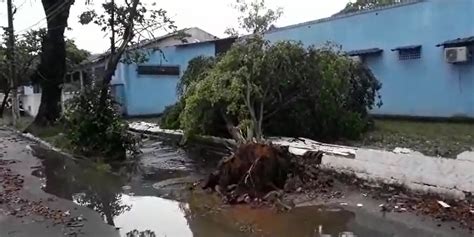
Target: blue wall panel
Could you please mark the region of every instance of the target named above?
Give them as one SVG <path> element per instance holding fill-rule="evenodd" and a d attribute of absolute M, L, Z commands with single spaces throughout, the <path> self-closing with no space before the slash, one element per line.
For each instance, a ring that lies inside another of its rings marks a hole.
<path fill-rule="evenodd" d="M 127 115 L 132 116 L 158 114 L 162 113 L 165 107 L 174 103 L 177 101 L 176 86 L 179 79 L 179 76 L 155 75 L 138 75 L 136 71 L 137 65 L 132 64 L 130 65 L 124 65 L 125 69 L 126 93 Z M 149 61 L 140 65 L 170 65 L 179 66 L 181 72 L 180 77 L 186 69 L 189 61 L 195 57 L 203 55 L 208 56 L 214 56 L 215 52 L 214 42 L 204 43 L 183 46 L 171 46 L 162 49 L 162 52 L 156 52 L 150 57 Z"/>
<path fill-rule="evenodd" d="M 304 23 L 281 28 L 266 34 L 266 38 L 274 42 L 281 40 L 296 40 L 308 45 L 322 46 L 327 42 L 333 42 L 342 46 L 347 51 L 378 47 L 384 50 L 381 55 L 368 57 L 365 61 L 383 85 L 381 90 L 383 106 L 372 111 L 375 114 L 413 116 L 446 117 L 461 116 L 474 118 L 474 59 L 465 64 L 455 65 L 446 63 L 444 57 L 444 49 L 435 45 L 448 40 L 465 37 L 474 36 L 474 0 L 425 0 L 412 3 L 323 20 Z M 137 75 L 136 65 L 126 65 L 120 64 L 117 72 L 124 84 L 126 110 L 128 115 L 148 115 L 161 113 L 167 105 L 173 104 L 177 99 L 175 90 L 179 76 L 159 76 Z M 215 56 L 215 47 L 213 42 L 176 46 L 162 48 L 164 55 L 156 51 L 145 65 L 180 65 L 181 75 L 192 58 L 202 55 Z M 409 45 L 422 45 L 421 59 L 399 61 L 397 52 L 390 51 L 394 48 Z"/>
<path fill-rule="evenodd" d="M 320 46 L 329 41 L 340 44 L 346 51 L 378 47 L 384 50 L 382 55 L 368 58 L 366 62 L 383 85 L 381 92 L 384 106 L 371 112 L 376 114 L 416 116 L 444 117 L 461 116 L 474 117 L 474 62 L 462 65 L 453 65 L 445 62 L 443 48 L 436 45 L 447 40 L 465 37 L 474 36 L 474 0 L 426 0 L 421 2 L 378 10 L 317 22 L 310 22 L 281 28 L 265 36 L 272 41 L 287 40 L 301 41 L 306 45 L 313 45 Z M 399 61 L 397 52 L 391 52 L 393 48 L 407 45 L 422 45 L 421 59 Z"/>

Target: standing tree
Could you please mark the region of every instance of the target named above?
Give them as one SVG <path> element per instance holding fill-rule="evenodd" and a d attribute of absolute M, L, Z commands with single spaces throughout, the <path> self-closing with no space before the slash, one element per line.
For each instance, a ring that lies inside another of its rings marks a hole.
<path fill-rule="evenodd" d="M 268 8 L 265 3 L 265 0 L 250 0 L 250 4 L 245 0 L 236 0 L 236 3 L 232 6 L 241 14 L 238 18 L 238 28 L 229 28 L 224 32 L 232 36 L 238 36 L 240 31 L 247 34 L 261 34 L 269 30 L 273 25 L 281 16 L 283 12 L 282 8 L 272 9 Z"/>
<path fill-rule="evenodd" d="M 152 6 L 147 6 L 138 0 L 126 0 L 124 5 L 117 5 L 113 0 L 103 4 L 104 13 L 99 14 L 93 10 L 84 12 L 80 17 L 80 23 L 85 24 L 93 23 L 101 27 L 102 30 L 110 35 L 110 50 L 108 53 L 104 76 L 101 82 L 100 102 L 103 106 L 107 97 L 110 82 L 118 64 L 123 58 L 124 54 L 130 52 L 133 56 L 126 59 L 137 60 L 147 60 L 142 57 L 137 55 L 145 52 L 136 51 L 132 52 L 127 50 L 141 41 L 146 40 L 153 39 L 155 31 L 162 29 L 176 31 L 176 27 L 171 19 L 167 16 L 167 12 L 163 9 L 152 9 L 157 5 L 153 2 Z"/>
<path fill-rule="evenodd" d="M 30 81 L 30 77 L 34 71 L 34 66 L 38 64 L 39 59 L 38 56 L 41 50 L 41 40 L 45 32 L 44 28 L 43 30 L 31 30 L 18 37 L 16 42 L 15 63 L 16 61 L 15 69 L 16 79 L 13 86 L 9 83 L 8 69 L 5 55 L 6 49 L 6 45 L 0 45 L 0 88 L 4 94 L 4 97 L 0 106 L 0 117 L 2 116 L 8 100 L 10 96 L 9 95 L 13 88 L 16 88 L 21 85 L 28 84 Z"/>
<path fill-rule="evenodd" d="M 110 82 L 119 62 L 129 63 L 146 61 L 149 54 L 160 49 L 147 49 L 139 47 L 140 41 L 154 38 L 155 31 L 164 29 L 176 31 L 174 24 L 163 9 L 152 9 L 156 5 L 146 6 L 138 0 L 126 0 L 123 5 L 118 5 L 113 1 L 103 4 L 103 12 L 87 11 L 82 14 L 79 19 L 82 24 L 92 23 L 100 26 L 103 31 L 110 35 L 110 50 L 105 57 L 106 65 L 104 76 L 97 83 L 97 87 L 89 88 L 71 100 L 65 112 L 64 119 L 67 131 L 67 135 L 74 151 L 90 157 L 94 156 L 106 162 L 112 162 L 118 160 L 124 160 L 128 151 L 137 152 L 136 139 L 127 132 L 128 124 L 122 119 L 121 115 L 116 109 L 114 100 L 109 92 Z"/>
<path fill-rule="evenodd" d="M 13 88 L 23 85 L 31 84 L 31 76 L 34 75 L 35 69 L 40 61 L 40 57 L 42 41 L 46 36 L 47 32 L 44 28 L 37 30 L 31 30 L 17 37 L 16 46 L 16 51 L 15 56 L 17 81 Z M 8 82 L 8 71 L 6 59 L 7 58 L 2 56 L 5 55 L 6 46 L 0 44 L 0 89 L 4 92 L 5 96 L 0 106 L 0 116 L 2 115 L 8 100 L 10 91 L 13 89 Z M 87 58 L 90 54 L 88 51 L 78 48 L 73 40 L 67 39 L 66 42 L 66 54 L 67 68 L 70 69 L 74 67 Z"/>
<path fill-rule="evenodd" d="M 34 83 L 39 83 L 42 89 L 41 103 L 36 117 L 32 125 L 41 127 L 52 125 L 59 117 L 61 113 L 61 108 L 60 104 L 61 96 L 61 86 L 66 73 L 66 47 L 64 33 L 67 26 L 67 22 L 71 5 L 74 3 L 74 0 L 41 0 L 46 17 L 47 23 L 47 29 L 45 37 L 43 39 L 42 48 L 40 56 L 40 62 L 32 79 Z"/>
<path fill-rule="evenodd" d="M 68 71 L 73 69 L 88 58 L 90 56 L 90 52 L 86 50 L 78 48 L 74 40 L 70 39 L 66 39 L 65 44 L 66 42 L 66 67 Z"/>

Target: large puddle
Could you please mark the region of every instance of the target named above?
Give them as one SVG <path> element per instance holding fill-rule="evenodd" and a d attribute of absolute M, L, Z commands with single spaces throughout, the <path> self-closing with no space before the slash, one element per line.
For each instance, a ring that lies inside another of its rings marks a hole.
<path fill-rule="evenodd" d="M 79 161 L 75 161 L 50 153 L 39 155 L 43 162 L 44 168 L 34 171 L 35 175 L 44 178 L 44 191 L 69 200 L 94 210 L 102 216 L 105 222 L 116 227 L 121 236 L 165 236 L 169 237 L 248 236 L 294 237 L 333 236 L 360 236 L 364 237 L 405 236 L 408 230 L 388 226 L 378 217 L 363 216 L 337 207 L 312 207 L 296 208 L 287 213 L 277 213 L 270 208 L 256 209 L 246 206 L 223 207 L 216 196 L 200 191 L 190 191 L 188 186 L 208 172 L 211 161 L 204 161 L 199 154 L 190 154 L 182 150 L 176 149 L 158 142 L 147 141 L 139 162 L 113 174 L 107 171 L 106 168 Z M 371 225 L 359 223 L 376 223 Z"/>

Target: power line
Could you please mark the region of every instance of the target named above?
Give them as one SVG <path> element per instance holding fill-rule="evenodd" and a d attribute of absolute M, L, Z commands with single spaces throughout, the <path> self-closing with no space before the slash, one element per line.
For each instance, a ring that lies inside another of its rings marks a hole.
<path fill-rule="evenodd" d="M 51 8 L 55 8 L 48 13 L 45 17 L 41 19 L 37 22 L 32 25 L 25 28 L 21 30 L 17 31 L 18 33 L 22 32 L 27 31 L 38 25 L 49 18 L 49 19 L 53 19 L 57 16 L 62 13 L 62 10 L 64 10 L 70 3 L 70 1 L 66 0 L 64 1 L 55 3 L 56 6 L 51 6 Z M 61 8 L 65 8 L 63 9 Z"/>
<path fill-rule="evenodd" d="M 50 8 L 55 8 L 50 12 L 45 16 L 45 17 L 41 19 L 37 22 L 32 25 L 27 27 L 23 29 L 18 31 L 18 32 L 22 32 L 27 31 L 38 25 L 49 18 L 53 18 L 61 12 L 60 9 L 62 7 L 64 7 L 67 2 L 68 1 L 65 1 L 61 3 L 60 2 L 54 3 L 57 5 Z"/>

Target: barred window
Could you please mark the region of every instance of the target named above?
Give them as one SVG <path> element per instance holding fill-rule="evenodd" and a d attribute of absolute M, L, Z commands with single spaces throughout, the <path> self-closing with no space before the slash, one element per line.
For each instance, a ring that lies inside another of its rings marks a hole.
<path fill-rule="evenodd" d="M 138 66 L 137 69 L 137 73 L 140 75 L 169 75 L 178 76 L 180 75 L 180 71 L 179 66 L 160 66 L 148 65 L 144 65 L 142 66 Z"/>
<path fill-rule="evenodd" d="M 421 58 L 421 48 L 416 48 L 412 49 L 407 49 L 399 50 L 399 60 L 408 60 L 417 59 Z"/>

